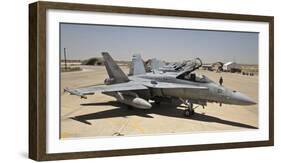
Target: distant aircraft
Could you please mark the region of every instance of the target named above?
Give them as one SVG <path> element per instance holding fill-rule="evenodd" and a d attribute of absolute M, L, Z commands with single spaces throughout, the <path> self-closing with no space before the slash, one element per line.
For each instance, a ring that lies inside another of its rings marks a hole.
<path fill-rule="evenodd" d="M 182 62 L 170 63 L 166 65 L 165 64 L 164 62 L 155 58 L 152 58 L 150 62 L 150 71 L 170 72 L 177 72 L 185 70 L 188 70 L 190 68 L 196 67 L 194 66 L 200 67 L 202 64 L 201 60 L 198 58 L 196 58 L 192 60 L 186 60 Z"/>
<path fill-rule="evenodd" d="M 193 104 L 203 105 L 203 107 L 207 105 L 207 102 L 213 102 L 229 104 L 240 105 L 250 105 L 257 104 L 247 96 L 237 91 L 229 89 L 216 83 L 205 76 L 198 76 L 194 73 L 192 73 L 197 67 L 192 68 L 188 70 L 184 70 L 177 73 L 173 72 L 161 73 L 146 73 L 143 62 L 140 56 L 136 57 L 132 64 L 134 68 L 132 76 L 128 76 L 124 73 L 107 52 L 103 52 L 102 55 L 104 59 L 105 65 L 109 78 L 105 79 L 104 85 L 99 85 L 73 89 L 69 88 L 63 89 L 71 94 L 79 96 L 84 99 L 88 95 L 92 95 L 95 93 L 99 92 L 116 98 L 117 101 L 132 107 L 142 109 L 150 109 L 152 106 L 149 100 L 153 101 L 157 104 L 164 102 L 169 102 L 180 105 L 185 104 L 187 109 L 184 110 L 184 115 L 188 117 L 194 114 L 194 109 Z"/>

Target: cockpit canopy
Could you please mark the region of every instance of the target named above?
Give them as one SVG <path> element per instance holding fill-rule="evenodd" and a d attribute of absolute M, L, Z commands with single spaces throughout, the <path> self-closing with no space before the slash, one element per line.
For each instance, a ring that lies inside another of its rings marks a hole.
<path fill-rule="evenodd" d="M 204 83 L 208 83 L 213 82 L 213 81 L 209 79 L 209 78 L 204 75 L 198 75 L 197 73 L 197 75 L 194 73 L 190 73 L 186 74 L 183 75 L 182 73 L 181 75 L 177 76 L 177 79 L 185 80 L 190 81 Z"/>
<path fill-rule="evenodd" d="M 202 65 L 202 60 L 201 62 L 200 58 L 195 58 L 195 59 L 188 61 L 184 64 L 186 64 L 189 66 L 185 67 L 185 70 L 180 73 L 176 78 L 179 79 L 184 80 L 198 82 L 203 83 L 207 83 L 214 82 L 208 78 L 204 75 L 196 75 L 195 73 L 191 73 L 197 69 L 199 69 Z"/>

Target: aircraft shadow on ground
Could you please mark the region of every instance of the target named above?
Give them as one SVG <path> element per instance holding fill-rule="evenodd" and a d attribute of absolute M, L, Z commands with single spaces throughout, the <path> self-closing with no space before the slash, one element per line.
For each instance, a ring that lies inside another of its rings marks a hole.
<path fill-rule="evenodd" d="M 90 103 L 80 104 L 83 106 L 102 106 L 107 105 L 114 106 L 115 108 L 108 110 L 93 113 L 71 117 L 70 118 L 77 121 L 90 125 L 93 125 L 88 121 L 93 120 L 109 118 L 120 117 L 138 116 L 146 118 L 155 118 L 149 114 L 154 114 L 171 117 L 178 118 L 186 119 L 190 119 L 198 121 L 214 123 L 218 123 L 232 126 L 245 128 L 252 129 L 258 129 L 257 127 L 237 122 L 226 120 L 212 116 L 204 114 L 195 113 L 192 117 L 188 118 L 183 115 L 183 110 L 178 108 L 174 105 L 168 104 L 163 104 L 159 106 L 155 104 L 154 103 L 152 108 L 147 110 L 136 109 L 136 108 L 132 109 L 128 109 L 128 107 L 118 102 L 114 101 L 110 101 L 108 102 L 94 103 Z"/>

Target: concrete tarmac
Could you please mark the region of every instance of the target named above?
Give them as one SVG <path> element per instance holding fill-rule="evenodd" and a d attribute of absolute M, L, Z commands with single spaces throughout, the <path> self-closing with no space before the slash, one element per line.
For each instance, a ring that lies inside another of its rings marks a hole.
<path fill-rule="evenodd" d="M 67 138 L 92 137 L 124 136 L 128 135 L 132 136 L 137 135 L 149 135 L 198 132 L 216 132 L 253 129 L 258 129 L 258 104 L 250 106 L 239 106 L 222 104 L 221 108 L 217 103 L 208 103 L 204 110 L 200 105 L 195 110 L 196 114 L 189 118 L 183 116 L 184 105 L 177 107 L 171 104 L 167 104 L 153 105 L 152 109 L 148 110 L 132 109 L 128 109 L 125 105 L 121 104 L 111 97 L 99 93 L 88 97 L 87 99 L 81 99 L 77 96 L 70 95 L 62 92 L 64 87 L 74 88 L 88 86 L 98 84 L 102 84 L 107 75 L 106 71 L 104 66 L 83 66 L 83 71 L 61 73 L 61 133 L 60 138 Z M 223 77 L 225 86 L 242 92 L 258 102 L 258 76 L 244 76 L 239 74 L 210 72 L 205 70 L 197 70 L 196 73 L 203 74 L 212 80 L 218 82 L 221 75 Z M 129 68 L 121 67 L 127 73 Z"/>

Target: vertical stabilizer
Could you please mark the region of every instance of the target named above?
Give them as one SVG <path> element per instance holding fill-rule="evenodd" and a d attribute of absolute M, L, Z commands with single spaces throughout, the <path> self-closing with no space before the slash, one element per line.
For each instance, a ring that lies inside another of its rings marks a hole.
<path fill-rule="evenodd" d="M 160 68 L 164 67 L 164 65 L 163 61 L 161 61 L 155 58 L 151 59 L 151 70 L 160 70 Z"/>
<path fill-rule="evenodd" d="M 130 69 L 130 74 L 133 75 L 145 74 L 146 73 L 143 61 L 141 57 L 142 56 L 138 54 L 134 54 L 136 55 L 133 55 L 132 61 Z"/>
<path fill-rule="evenodd" d="M 102 55 L 104 59 L 104 63 L 108 74 L 110 78 L 114 80 L 115 83 L 119 83 L 128 82 L 129 80 L 127 76 L 116 63 L 113 59 L 109 54 L 108 52 L 102 52 Z"/>

